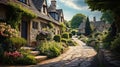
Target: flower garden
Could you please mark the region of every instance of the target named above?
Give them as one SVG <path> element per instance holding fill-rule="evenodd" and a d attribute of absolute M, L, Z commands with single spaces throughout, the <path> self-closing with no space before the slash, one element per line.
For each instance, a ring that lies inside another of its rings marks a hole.
<path fill-rule="evenodd" d="M 0 64 L 4 65 L 8 64 L 6 65 L 20 65 L 37 64 L 37 60 L 35 59 L 35 55 L 34 57 L 31 53 L 30 55 L 30 50 L 27 50 L 21 49 L 21 47 L 26 46 L 27 42 L 24 38 L 20 37 L 19 32 L 20 31 L 18 31 L 15 29 L 14 29 L 9 25 L 5 23 L 0 23 Z M 75 46 L 76 44 L 73 40 L 72 42 L 71 36 L 72 38 L 72 34 L 70 33 L 68 33 L 66 32 L 61 35 L 53 35 L 49 30 L 47 31 L 43 31 L 39 32 L 39 33 L 36 37 L 37 45 L 35 50 L 38 50 L 40 53 L 40 55 L 45 55 L 49 58 L 53 58 L 58 56 L 67 50 L 69 46 Z"/>

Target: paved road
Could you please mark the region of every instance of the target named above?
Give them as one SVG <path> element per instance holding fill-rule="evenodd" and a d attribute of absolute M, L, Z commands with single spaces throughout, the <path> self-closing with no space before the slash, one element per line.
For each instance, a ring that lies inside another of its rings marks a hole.
<path fill-rule="evenodd" d="M 63 54 L 56 58 L 48 60 L 42 62 L 37 65 L 31 67 L 90 67 L 91 63 L 91 62 L 93 58 L 96 54 L 95 50 L 92 48 L 85 45 L 86 44 L 76 38 L 73 38 L 73 40 L 77 42 L 79 45 L 77 46 L 73 46 L 69 47 L 69 50 Z"/>

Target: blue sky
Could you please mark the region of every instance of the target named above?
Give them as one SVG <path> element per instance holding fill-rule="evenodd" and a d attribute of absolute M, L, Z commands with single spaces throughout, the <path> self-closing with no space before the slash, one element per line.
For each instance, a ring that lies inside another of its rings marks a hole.
<path fill-rule="evenodd" d="M 79 13 L 86 14 L 84 15 L 89 16 L 90 20 L 91 21 L 92 21 L 94 16 L 97 18 L 95 19 L 99 21 L 101 16 L 101 12 L 95 11 L 94 12 L 89 9 L 88 5 L 84 2 L 86 0 L 56 0 L 57 2 L 57 9 L 63 9 L 65 20 L 69 20 L 68 21 L 72 19 L 72 18 L 75 14 Z M 46 1 L 48 2 L 48 6 L 49 4 L 50 6 L 51 0 Z"/>

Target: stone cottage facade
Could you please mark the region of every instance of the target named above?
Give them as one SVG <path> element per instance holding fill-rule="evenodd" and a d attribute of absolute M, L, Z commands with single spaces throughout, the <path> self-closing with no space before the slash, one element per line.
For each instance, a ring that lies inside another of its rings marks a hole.
<path fill-rule="evenodd" d="M 25 8 L 26 8 L 32 11 L 37 17 L 33 19 L 30 20 L 23 16 L 22 20 L 19 27 L 20 32 L 20 36 L 26 39 L 30 47 L 32 44 L 32 43 L 36 41 L 36 37 L 39 32 L 40 31 L 41 31 L 45 28 L 50 28 L 46 25 L 48 25 L 48 23 L 52 23 L 55 27 L 54 30 L 54 34 L 60 34 L 60 28 L 61 30 L 60 22 L 64 22 L 64 16 L 61 8 L 59 12 L 59 10 L 56 10 L 58 14 L 58 18 L 59 16 L 58 20 L 55 20 L 55 18 L 53 18 L 48 10 L 47 0 L 0 0 L 0 21 L 4 21 L 4 23 L 7 19 L 6 20 L 8 9 L 7 11 L 8 7 L 8 2 L 10 2 L 18 4 Z M 54 0 L 55 1 L 51 0 L 51 5 L 53 2 L 57 2 Z M 60 20 L 62 21 L 59 21 Z"/>
<path fill-rule="evenodd" d="M 89 23 L 93 26 L 94 26 L 95 29 L 93 30 L 97 32 L 102 32 L 107 29 L 109 29 L 110 25 L 111 24 L 107 24 L 103 21 L 96 21 L 96 19 L 97 18 L 93 17 L 93 21 Z M 82 22 L 79 27 L 78 29 L 78 33 L 83 34 L 85 34 L 85 26 L 86 22 Z"/>

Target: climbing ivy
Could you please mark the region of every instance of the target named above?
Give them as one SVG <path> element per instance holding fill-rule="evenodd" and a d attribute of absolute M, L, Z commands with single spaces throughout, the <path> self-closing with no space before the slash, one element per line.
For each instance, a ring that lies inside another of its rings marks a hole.
<path fill-rule="evenodd" d="M 22 17 L 22 16 L 26 16 L 29 20 L 30 19 L 36 18 L 36 15 L 30 10 L 21 6 L 20 4 L 12 3 L 14 2 L 9 2 L 8 4 L 8 8 L 7 12 L 8 10 L 7 15 L 7 23 L 11 25 L 11 27 L 17 29 L 18 31 L 18 26 L 21 21 Z"/>

